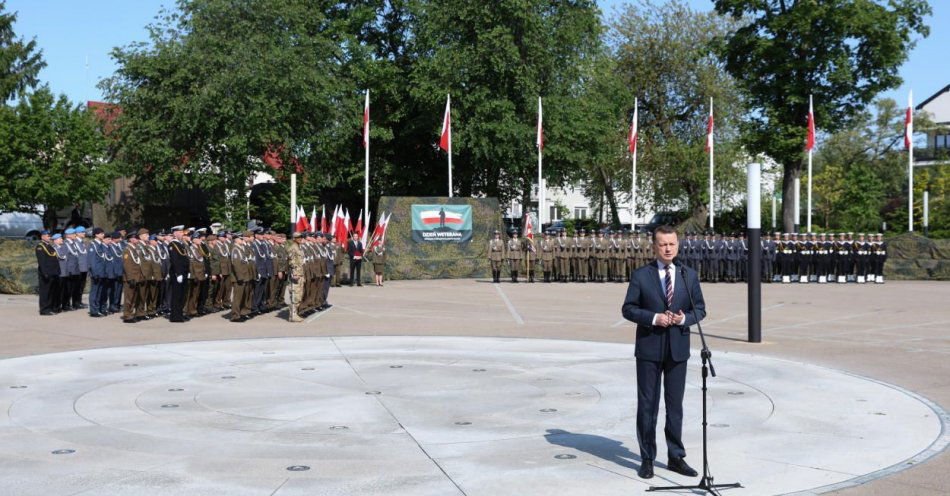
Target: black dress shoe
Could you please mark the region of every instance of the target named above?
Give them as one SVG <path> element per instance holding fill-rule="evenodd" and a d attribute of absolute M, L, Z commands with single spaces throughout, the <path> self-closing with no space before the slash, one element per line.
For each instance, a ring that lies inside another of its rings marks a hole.
<path fill-rule="evenodd" d="M 694 477 L 699 476 L 697 472 L 687 464 L 683 458 L 672 458 L 668 460 L 667 467 L 670 471 L 689 477 Z"/>
<path fill-rule="evenodd" d="M 637 473 L 640 478 L 645 479 L 649 479 L 653 478 L 654 474 L 653 461 L 644 460 L 641 464 L 639 469 Z"/>
<path fill-rule="evenodd" d="M 122 322 L 125 323 L 129 324 L 136 323 L 136 319 L 132 318 L 134 319 L 122 319 Z"/>
<path fill-rule="evenodd" d="M 42 316 L 51 316 L 56 314 L 53 311 L 47 310 L 40 312 L 41 317 Z"/>
<path fill-rule="evenodd" d="M 96 318 L 104 317 L 105 315 L 102 314 L 97 312 L 92 312 L 88 314 L 90 315 L 88 316 Z"/>
<path fill-rule="evenodd" d="M 170 318 L 169 321 L 169 322 L 174 323 L 182 323 L 186 322 L 183 318 L 181 319 L 174 319 Z"/>

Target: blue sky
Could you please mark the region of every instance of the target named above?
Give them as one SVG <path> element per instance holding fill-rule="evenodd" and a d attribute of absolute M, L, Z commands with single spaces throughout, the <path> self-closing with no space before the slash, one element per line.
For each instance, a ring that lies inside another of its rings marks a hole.
<path fill-rule="evenodd" d="M 74 101 L 98 100 L 102 98 L 101 92 L 95 86 L 98 80 L 111 74 L 116 68 L 109 55 L 111 48 L 147 39 L 145 27 L 155 16 L 162 6 L 174 5 L 173 0 L 7 0 L 7 11 L 17 11 L 19 16 L 14 28 L 18 36 L 35 37 L 48 65 L 39 76 L 57 93 L 64 93 Z M 916 104 L 950 83 L 950 64 L 947 59 L 950 45 L 950 11 L 942 1 L 930 0 L 936 14 L 928 20 L 932 32 L 928 39 L 920 40 L 900 72 L 904 80 L 903 87 L 883 94 L 902 103 L 906 101 L 908 88 L 913 88 Z M 608 15 L 617 7 L 628 2 L 624 0 L 598 0 L 602 8 Z M 699 10 L 712 9 L 712 0 L 689 0 L 690 5 Z"/>

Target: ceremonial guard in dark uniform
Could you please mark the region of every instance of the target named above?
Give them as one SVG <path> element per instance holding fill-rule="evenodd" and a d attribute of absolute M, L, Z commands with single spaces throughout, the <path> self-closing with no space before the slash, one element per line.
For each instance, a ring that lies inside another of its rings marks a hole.
<path fill-rule="evenodd" d="M 106 237 L 102 228 L 97 227 L 92 231 L 93 239 L 87 250 L 87 256 L 90 276 L 89 313 L 91 317 L 104 317 L 108 310 L 105 306 L 107 302 L 105 291 L 108 281 L 108 262 L 107 257 L 111 254 L 106 242 Z"/>
<path fill-rule="evenodd" d="M 256 235 L 263 234 L 263 230 L 259 228 L 258 230 L 254 232 L 255 237 L 251 243 L 251 254 L 254 259 L 255 268 L 256 272 L 252 295 L 252 305 L 251 314 L 256 315 L 264 313 L 266 305 L 266 298 L 268 285 L 273 269 L 272 259 L 268 256 L 269 250 L 266 242 L 262 239 L 258 239 Z"/>
<path fill-rule="evenodd" d="M 881 233 L 876 233 L 873 247 L 874 275 L 874 282 L 880 284 L 884 284 L 884 268 L 887 257 L 887 243 L 884 241 Z"/>
<path fill-rule="evenodd" d="M 871 245 L 869 241 L 865 239 L 865 233 L 858 233 L 858 239 L 853 244 L 853 251 L 856 264 L 856 274 L 855 278 L 857 283 L 864 284 L 867 280 L 867 275 L 869 271 L 871 258 Z"/>
<path fill-rule="evenodd" d="M 835 269 L 836 279 L 838 283 L 845 283 L 849 281 L 852 270 L 852 257 L 853 243 L 846 238 L 846 233 L 839 233 L 839 238 L 835 243 L 834 247 L 835 253 Z"/>
<path fill-rule="evenodd" d="M 114 231 L 110 236 L 111 241 L 109 245 L 111 256 L 108 269 L 109 279 L 106 290 L 107 304 L 107 309 L 108 313 L 117 313 L 121 311 L 121 299 L 123 283 L 123 275 L 124 267 L 122 255 L 125 244 L 119 231 Z"/>
<path fill-rule="evenodd" d="M 85 227 L 81 226 L 75 226 L 75 237 L 73 241 L 73 246 L 78 256 L 78 273 L 76 283 L 72 288 L 73 292 L 72 299 L 74 309 L 88 308 L 88 306 L 82 303 L 82 297 L 86 284 L 87 276 L 89 268 L 88 251 L 85 239 Z"/>
<path fill-rule="evenodd" d="M 39 302 L 39 315 L 49 316 L 59 312 L 61 291 L 59 286 L 60 278 L 60 266 L 58 253 L 50 237 L 49 232 L 44 230 L 41 234 L 41 241 L 37 244 L 35 251 L 37 263 Z"/>
<path fill-rule="evenodd" d="M 183 240 L 183 226 L 176 226 L 172 228 L 174 239 L 169 242 L 169 270 L 168 274 L 169 280 L 169 322 L 185 322 L 184 310 L 185 300 L 190 269 L 189 248 Z"/>

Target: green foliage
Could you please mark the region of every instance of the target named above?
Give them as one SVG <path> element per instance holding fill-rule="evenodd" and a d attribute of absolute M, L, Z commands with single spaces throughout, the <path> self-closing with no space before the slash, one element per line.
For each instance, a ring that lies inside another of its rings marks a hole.
<path fill-rule="evenodd" d="M 13 28 L 13 24 L 16 20 L 16 13 L 6 13 L 6 1 L 0 1 L 0 96 L 5 102 L 20 95 L 28 89 L 35 87 L 38 83 L 38 72 L 47 65 L 42 59 L 42 51 L 37 51 L 35 40 L 25 41 L 21 38 L 16 37 Z"/>
<path fill-rule="evenodd" d="M 849 126 L 879 92 L 899 86 L 898 69 L 913 47 L 915 35 L 927 36 L 930 32 L 923 19 L 932 12 L 927 0 L 892 0 L 884 4 L 867 0 L 715 0 L 718 13 L 731 16 L 744 24 L 723 38 L 722 51 L 728 71 L 737 78 L 748 93 L 752 111 L 743 128 L 743 135 L 751 153 L 766 153 L 784 168 L 783 195 L 792 198 L 794 179 L 799 176 L 804 154 L 809 94 L 814 95 L 814 110 L 817 127 L 832 133 Z M 785 228 L 791 228 L 794 217 L 794 202 L 787 202 L 782 205 Z"/>
<path fill-rule="evenodd" d="M 745 185 L 741 150 L 737 145 L 737 134 L 744 103 L 736 87 L 736 82 L 726 71 L 714 52 L 714 41 L 734 29 L 735 23 L 714 13 L 702 13 L 691 10 L 684 2 L 676 0 L 665 4 L 643 1 L 627 5 L 611 23 L 609 38 L 617 57 L 617 74 L 625 92 L 623 101 L 614 103 L 625 107 L 627 120 L 633 113 L 633 97 L 639 96 L 638 194 L 645 200 L 636 207 L 639 213 L 653 210 L 687 210 L 700 222 L 708 215 L 708 155 L 704 149 L 710 97 L 714 98 L 715 116 L 715 178 L 717 199 L 736 198 Z M 630 179 L 630 164 L 628 158 L 624 166 L 626 185 Z M 727 210 L 735 205 L 727 204 L 716 208 Z"/>

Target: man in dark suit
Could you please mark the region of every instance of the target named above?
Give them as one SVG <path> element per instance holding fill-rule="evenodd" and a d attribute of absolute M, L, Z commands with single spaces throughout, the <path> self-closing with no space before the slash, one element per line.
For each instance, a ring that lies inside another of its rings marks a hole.
<path fill-rule="evenodd" d="M 638 389 L 637 432 L 642 462 L 638 474 L 643 479 L 653 478 L 653 465 L 656 454 L 656 425 L 659 408 L 661 379 L 663 384 L 666 413 L 665 434 L 668 451 L 668 468 L 677 473 L 691 477 L 699 475 L 684 460 L 686 453 L 682 438 L 683 402 L 687 364 L 690 354 L 690 327 L 705 317 L 705 306 L 697 274 L 694 270 L 674 263 L 679 247 L 676 231 L 670 226 L 661 226 L 655 232 L 653 246 L 656 259 L 633 272 L 622 308 L 623 317 L 637 324 L 635 351 Z M 690 293 L 695 305 L 690 305 Z"/>
<path fill-rule="evenodd" d="M 350 268 L 350 286 L 353 286 L 354 282 L 357 286 L 362 286 L 361 279 L 361 268 L 364 252 L 364 247 L 357 232 L 353 232 L 350 240 L 347 245 L 347 253 L 349 258 Z"/>

